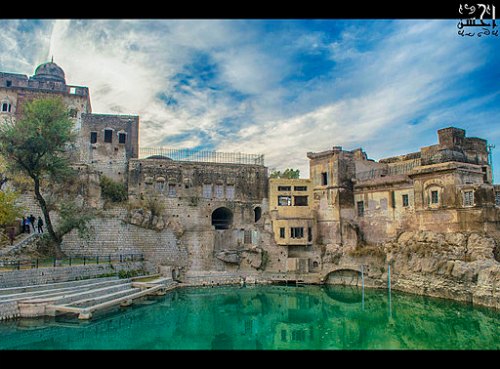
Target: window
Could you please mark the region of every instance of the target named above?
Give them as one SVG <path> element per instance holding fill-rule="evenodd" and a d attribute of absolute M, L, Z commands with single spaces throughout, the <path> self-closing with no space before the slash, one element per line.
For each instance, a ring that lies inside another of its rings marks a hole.
<path fill-rule="evenodd" d="M 308 227 L 308 242 L 312 242 L 312 228 L 310 227 Z"/>
<path fill-rule="evenodd" d="M 282 329 L 281 332 L 281 341 L 283 342 L 287 342 L 287 331 Z"/>
<path fill-rule="evenodd" d="M 224 197 L 224 189 L 223 185 L 215 185 L 214 188 L 215 197 L 220 199 Z"/>
<path fill-rule="evenodd" d="M 357 204 L 357 213 L 359 217 L 363 217 L 364 215 L 364 202 L 362 201 L 358 201 Z"/>
<path fill-rule="evenodd" d="M 226 198 L 229 199 L 234 199 L 235 191 L 234 185 L 227 185 L 226 188 Z"/>
<path fill-rule="evenodd" d="M 250 230 L 245 230 L 244 233 L 244 244 L 252 244 L 252 231 Z"/>
<path fill-rule="evenodd" d="M 296 330 L 292 331 L 292 341 L 297 341 L 301 342 L 305 341 L 305 332 L 301 330 Z"/>
<path fill-rule="evenodd" d="M 203 184 L 203 197 L 206 198 L 211 198 L 212 196 L 212 185 L 210 184 Z"/>
<path fill-rule="evenodd" d="M 294 190 L 297 191 L 307 191 L 307 186 L 294 186 Z"/>
<path fill-rule="evenodd" d="M 126 138 L 127 134 L 125 133 L 119 133 L 118 135 L 119 143 L 121 144 L 125 144 L 126 142 Z"/>
<path fill-rule="evenodd" d="M 296 239 L 305 237 L 304 236 L 304 228 L 302 227 L 290 227 L 291 233 L 290 237 Z"/>
<path fill-rule="evenodd" d="M 175 197 L 176 195 L 176 184 L 169 184 L 168 187 L 168 196 L 171 197 Z"/>
<path fill-rule="evenodd" d="M 438 204 L 439 202 L 439 200 L 438 191 L 436 190 L 432 191 L 431 192 L 431 204 Z"/>
<path fill-rule="evenodd" d="M 280 238 L 283 239 L 285 238 L 285 229 L 284 227 L 280 227 Z"/>
<path fill-rule="evenodd" d="M 163 192 L 165 182 L 163 181 L 157 181 L 156 184 L 156 190 L 160 192 Z"/>
<path fill-rule="evenodd" d="M 12 85 L 12 81 L 8 80 L 6 82 L 6 87 L 11 87 Z"/>
<path fill-rule="evenodd" d="M 97 132 L 90 132 L 90 142 L 91 144 L 95 144 L 97 141 Z"/>
<path fill-rule="evenodd" d="M 391 191 L 391 207 L 394 208 L 396 207 L 395 192 L 393 191 Z"/>
<path fill-rule="evenodd" d="M 408 194 L 404 194 L 403 193 L 402 198 L 403 207 L 408 207 L 409 205 L 409 201 Z"/>
<path fill-rule="evenodd" d="M 76 94 L 76 87 L 70 87 L 69 92 L 71 94 Z"/>
<path fill-rule="evenodd" d="M 474 191 L 464 191 L 464 206 L 474 206 Z"/>
<path fill-rule="evenodd" d="M 104 142 L 107 143 L 112 143 L 112 137 L 113 130 L 109 129 L 105 129 L 104 132 Z"/>
<path fill-rule="evenodd" d="M 325 186 L 326 184 L 327 186 L 327 174 L 326 172 L 322 172 L 321 175 L 321 185 Z"/>
<path fill-rule="evenodd" d="M 256 208 L 255 206 L 254 213 L 254 218 L 255 222 L 258 222 L 261 218 L 262 212 L 262 208 L 258 206 Z"/>
<path fill-rule="evenodd" d="M 73 108 L 69 110 L 69 116 L 73 118 L 76 118 L 77 116 L 77 109 Z"/>
<path fill-rule="evenodd" d="M 5 103 L 2 103 L 2 112 L 11 112 L 11 104 L 7 102 L 3 102 Z"/>
<path fill-rule="evenodd" d="M 498 206 L 500 206 L 500 192 L 495 192 L 495 204 Z"/>
<path fill-rule="evenodd" d="M 291 191 L 291 186 L 278 186 L 278 191 Z"/>
<path fill-rule="evenodd" d="M 278 196 L 278 206 L 291 206 L 291 196 Z"/>
<path fill-rule="evenodd" d="M 307 206 L 308 204 L 308 196 L 294 196 L 294 206 Z"/>

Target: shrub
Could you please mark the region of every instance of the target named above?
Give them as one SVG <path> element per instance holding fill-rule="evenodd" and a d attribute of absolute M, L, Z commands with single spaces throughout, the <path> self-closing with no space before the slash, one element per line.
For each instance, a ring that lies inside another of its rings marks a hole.
<path fill-rule="evenodd" d="M 107 200 L 117 203 L 126 201 L 128 197 L 127 189 L 124 183 L 120 183 L 115 181 L 108 177 L 103 175 L 100 179 L 100 184 L 102 197 Z"/>

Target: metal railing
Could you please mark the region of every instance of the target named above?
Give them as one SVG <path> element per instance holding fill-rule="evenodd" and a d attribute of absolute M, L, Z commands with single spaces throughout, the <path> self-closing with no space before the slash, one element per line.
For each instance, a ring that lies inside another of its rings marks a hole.
<path fill-rule="evenodd" d="M 422 159 L 418 158 L 387 166 L 383 168 L 373 169 L 367 171 L 361 172 L 356 174 L 356 179 L 361 180 L 368 180 L 376 178 L 392 176 L 404 174 L 408 174 L 410 172 L 416 167 L 421 165 L 421 160 Z"/>
<path fill-rule="evenodd" d="M 216 163 L 238 164 L 255 165 L 264 165 L 264 154 L 250 154 L 238 152 L 231 152 L 233 153 L 201 150 L 185 149 L 173 149 L 165 147 L 144 147 L 139 149 L 139 158 L 142 159 L 146 158 L 161 159 L 170 159 L 176 161 L 182 161 Z"/>
<path fill-rule="evenodd" d="M 110 254 L 106 255 L 89 256 L 85 255 L 81 256 L 72 256 L 64 258 L 41 258 L 17 260 L 0 260 L 0 271 L 22 270 L 29 269 L 35 269 L 53 267 L 64 267 L 106 264 L 129 262 L 144 261 L 144 254 Z"/>

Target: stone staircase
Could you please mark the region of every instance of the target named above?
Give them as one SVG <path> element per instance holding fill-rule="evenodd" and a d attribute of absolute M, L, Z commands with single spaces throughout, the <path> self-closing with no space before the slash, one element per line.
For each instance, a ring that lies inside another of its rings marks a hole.
<path fill-rule="evenodd" d="M 43 234 L 36 233 L 32 233 L 12 245 L 9 245 L 0 250 L 0 256 L 5 256 L 15 252 L 25 247 L 30 243 Z"/>
<path fill-rule="evenodd" d="M 146 282 L 140 282 L 140 277 L 121 279 L 115 277 L 105 278 L 97 278 L 80 281 L 65 282 L 42 285 L 0 289 L 0 320 L 5 314 L 7 318 L 16 317 L 27 317 L 54 316 L 61 313 L 73 313 L 78 314 L 79 319 L 90 319 L 95 311 L 119 305 L 128 307 L 135 299 L 153 294 L 160 295 L 176 287 L 177 283 L 168 278 L 162 278 L 158 276 Z M 2 307 L 9 312 L 2 315 Z"/>

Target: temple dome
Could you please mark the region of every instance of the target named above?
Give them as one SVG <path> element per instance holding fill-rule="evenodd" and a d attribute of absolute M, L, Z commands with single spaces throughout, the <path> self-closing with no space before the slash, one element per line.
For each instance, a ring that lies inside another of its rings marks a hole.
<path fill-rule="evenodd" d="M 45 81 L 52 81 L 65 83 L 65 74 L 61 67 L 60 67 L 55 63 L 51 61 L 40 65 L 36 68 L 34 76 L 32 78 L 36 80 Z"/>

